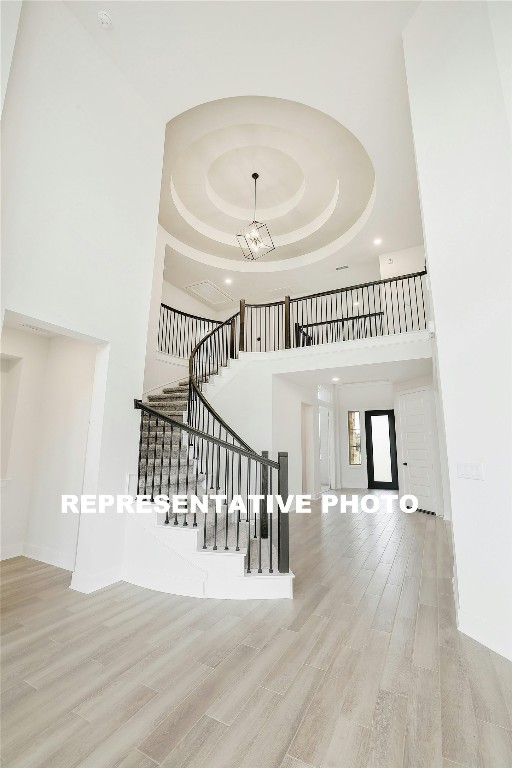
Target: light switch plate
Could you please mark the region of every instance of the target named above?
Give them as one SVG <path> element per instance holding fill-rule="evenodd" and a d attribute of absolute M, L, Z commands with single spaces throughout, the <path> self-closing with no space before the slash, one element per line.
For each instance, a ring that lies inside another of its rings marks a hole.
<path fill-rule="evenodd" d="M 480 463 L 473 463 L 466 462 L 462 463 L 457 463 L 457 476 L 462 479 L 479 480 L 484 480 L 483 469 L 483 465 Z"/>

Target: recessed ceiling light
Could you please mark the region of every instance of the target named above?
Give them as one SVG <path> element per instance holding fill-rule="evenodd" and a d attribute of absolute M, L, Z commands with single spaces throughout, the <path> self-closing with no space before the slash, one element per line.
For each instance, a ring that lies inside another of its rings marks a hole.
<path fill-rule="evenodd" d="M 225 281 L 226 284 L 230 284 L 232 283 L 232 279 L 230 278 L 226 278 Z"/>
<path fill-rule="evenodd" d="M 376 245 L 380 245 L 382 243 L 382 239 L 381 238 L 377 238 L 373 240 L 373 244 Z"/>
<path fill-rule="evenodd" d="M 332 379 L 333 382 L 338 382 L 339 380 L 339 378 L 337 377 L 335 377 L 333 378 Z"/>

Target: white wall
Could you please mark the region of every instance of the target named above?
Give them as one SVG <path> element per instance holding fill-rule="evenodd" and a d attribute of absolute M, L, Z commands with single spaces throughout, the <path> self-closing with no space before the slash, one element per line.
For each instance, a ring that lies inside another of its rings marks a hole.
<path fill-rule="evenodd" d="M 368 488 L 365 421 L 365 411 L 369 410 L 388 409 L 393 409 L 393 385 L 389 382 L 365 382 L 367 383 L 335 385 L 335 395 L 337 399 L 339 421 L 336 437 L 339 447 L 339 455 L 341 459 L 341 479 L 342 487 L 349 488 L 364 489 Z M 349 465 L 348 439 L 348 412 L 351 410 L 360 412 L 361 434 L 361 465 Z"/>
<path fill-rule="evenodd" d="M 29 517 L 33 477 L 37 460 L 39 424 L 39 417 L 43 393 L 41 384 L 44 380 L 50 339 L 4 327 L 2 334 L 2 356 L 9 356 L 13 361 L 6 374 L 9 379 L 8 389 L 2 391 L 2 525 L 1 558 L 19 556 L 23 551 Z M 5 408 L 11 408 L 12 426 L 9 442 L 4 427 Z"/>
<path fill-rule="evenodd" d="M 0 3 L 1 32 L 0 51 L 0 75 L 1 79 L 0 112 L 2 111 L 6 92 L 10 69 L 12 62 L 22 4 L 22 0 L 11 0 Z"/>
<path fill-rule="evenodd" d="M 18 329 L 7 327 L 2 332 L 2 363 L 11 363 L 4 374 L 7 386 L 2 392 L 2 417 L 8 416 L 9 436 L 2 419 L 2 502 L 2 558 L 23 554 L 71 571 L 74 567 L 78 527 L 78 516 L 61 514 L 61 494 L 82 494 L 86 451 L 97 345 L 64 337 L 46 337 Z"/>
<path fill-rule="evenodd" d="M 423 270 L 425 266 L 425 252 L 423 244 L 415 247 L 392 252 L 384 253 L 379 256 L 379 261 L 380 275 L 381 279 L 392 278 L 415 273 Z"/>
<path fill-rule="evenodd" d="M 32 438 L 36 445 L 36 458 L 30 502 L 29 517 L 25 540 L 24 551 L 26 555 L 70 570 L 74 569 L 79 519 L 76 515 L 60 513 L 61 494 L 72 494 L 81 495 L 82 491 L 96 357 L 97 350 L 96 345 L 63 337 L 55 337 L 49 341 L 44 379 L 38 383 L 42 394 L 38 417 L 38 430 L 32 430 Z"/>
<path fill-rule="evenodd" d="M 272 426 L 273 422 L 272 407 L 272 371 L 268 366 L 259 364 L 255 358 L 259 353 L 246 353 L 247 358 L 252 358 L 248 367 L 238 361 L 232 362 L 229 370 L 224 370 L 220 377 L 215 377 L 205 390 L 206 398 L 217 412 L 234 431 L 253 449 L 260 453 L 264 450 L 272 451 Z"/>
<path fill-rule="evenodd" d="M 142 391 L 147 328 L 154 257 L 164 131 L 164 124 L 154 117 L 143 100 L 132 89 L 109 58 L 101 51 L 64 3 L 28 3 L 23 6 L 2 120 L 4 205 L 3 218 L 3 308 L 105 343 L 96 367 L 85 478 L 86 492 L 123 493 L 127 473 L 136 471 L 139 419 L 131 403 Z M 118 579 L 123 552 L 122 517 L 108 514 L 103 516 L 87 515 L 82 519 L 74 586 L 89 589 Z"/>
<path fill-rule="evenodd" d="M 302 493 L 302 404 L 312 405 L 314 401 L 311 387 L 299 386 L 279 376 L 272 376 L 272 458 L 277 458 L 278 451 L 288 451 L 289 483 L 289 493 L 296 495 Z"/>
<path fill-rule="evenodd" d="M 161 301 L 172 307 L 197 316 L 209 319 L 220 319 L 219 313 L 208 305 L 193 296 L 187 292 L 182 290 L 166 280 L 163 280 Z"/>
<path fill-rule="evenodd" d="M 289 453 L 289 494 L 302 494 L 302 404 L 315 405 L 315 401 L 311 387 L 298 385 L 279 375 L 274 375 L 270 365 L 257 363 L 258 353 L 248 353 L 247 357 L 253 358 L 253 363 L 248 368 L 233 364 L 237 373 L 225 382 L 218 382 L 216 386 L 208 389 L 206 397 L 219 414 L 249 446 L 259 453 L 265 450 L 269 451 L 270 458 L 277 460 L 278 452 L 285 451 Z M 313 422 L 314 451 L 316 450 L 318 438 L 314 436 L 318 418 L 314 411 Z M 311 482 L 317 483 L 314 473 Z"/>
<path fill-rule="evenodd" d="M 225 313 L 219 313 L 190 294 L 178 288 L 163 277 L 164 273 L 166 242 L 166 234 L 162 227 L 158 224 L 157 238 L 153 274 L 146 349 L 143 393 L 147 394 L 160 389 L 167 384 L 188 377 L 188 360 L 183 359 L 163 354 L 158 351 L 158 342 L 160 307 L 161 303 L 194 315 L 211 319 L 225 319 Z"/>
<path fill-rule="evenodd" d="M 424 225 L 426 250 L 435 318 L 441 395 L 443 404 L 450 479 L 452 516 L 459 598 L 458 621 L 460 630 L 512 659 L 512 517 L 510 493 L 510 469 L 512 465 L 511 412 L 511 251 L 511 138 L 504 97 L 504 58 L 495 47 L 497 26 L 506 31 L 506 39 L 511 40 L 510 10 L 505 3 L 492 4 L 492 28 L 487 3 L 422 3 L 404 33 L 405 56 Z M 463 461 L 483 465 L 483 480 L 469 480 L 458 477 L 457 465 Z"/>
<path fill-rule="evenodd" d="M 1 402 L 0 425 L 1 432 L 0 471 L 0 478 L 4 479 L 8 477 L 8 461 L 13 431 L 21 365 L 19 365 L 20 359 L 16 357 L 12 357 L 1 354 L 0 359 L 1 382 L 0 391 Z"/>
<path fill-rule="evenodd" d="M 429 358 L 431 353 L 430 341 L 424 333 L 385 337 L 268 353 L 243 353 L 207 385 L 204 391 L 207 399 L 219 414 L 251 448 L 259 452 L 266 450 L 272 451 L 274 459 L 278 450 L 287 450 L 293 457 L 293 493 L 301 493 L 301 406 L 303 402 L 312 403 L 313 447 L 315 461 L 311 492 L 316 493 L 321 489 L 318 462 L 318 407 L 320 402 L 311 388 L 324 370 L 329 372 L 328 380 L 340 367 L 355 368 L 372 363 Z M 368 408 L 393 408 L 393 394 L 391 385 L 385 385 L 386 398 L 368 399 Z M 349 487 L 367 488 L 366 466 L 349 479 L 357 484 Z M 286 374 L 309 374 L 300 384 L 290 381 Z M 338 455 L 340 434 L 335 434 L 334 461 Z M 341 486 L 340 472 L 332 474 Z M 338 403 L 333 402 L 333 413 L 336 414 Z"/>

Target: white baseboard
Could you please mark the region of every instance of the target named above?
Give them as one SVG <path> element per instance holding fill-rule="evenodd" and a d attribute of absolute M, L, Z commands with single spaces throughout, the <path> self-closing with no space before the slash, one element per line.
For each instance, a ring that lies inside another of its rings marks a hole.
<path fill-rule="evenodd" d="M 5 560 L 24 555 L 24 548 L 23 543 L 17 543 L 19 544 L 6 545 L 0 548 L 0 560 Z"/>
<path fill-rule="evenodd" d="M 96 591 L 121 581 L 120 575 L 118 569 L 109 569 L 99 572 L 81 572 L 75 571 L 72 576 L 70 588 L 74 590 L 85 594 L 89 594 Z"/>
<path fill-rule="evenodd" d="M 26 543 L 23 546 L 23 553 L 26 557 L 46 563 L 69 571 L 73 571 L 75 554 L 65 553 L 46 547 L 42 547 Z"/>
<path fill-rule="evenodd" d="M 461 609 L 459 605 L 458 614 L 458 629 L 465 634 L 509 660 L 512 661 L 512 636 L 507 634 L 502 628 L 497 627 L 478 617 Z"/>

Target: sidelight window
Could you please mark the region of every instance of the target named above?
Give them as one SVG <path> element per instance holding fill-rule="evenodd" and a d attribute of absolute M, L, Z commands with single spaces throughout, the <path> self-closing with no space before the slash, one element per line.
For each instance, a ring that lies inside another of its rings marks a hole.
<path fill-rule="evenodd" d="M 361 439 L 360 416 L 360 411 L 348 411 L 348 428 L 349 460 L 349 465 L 361 465 Z"/>

